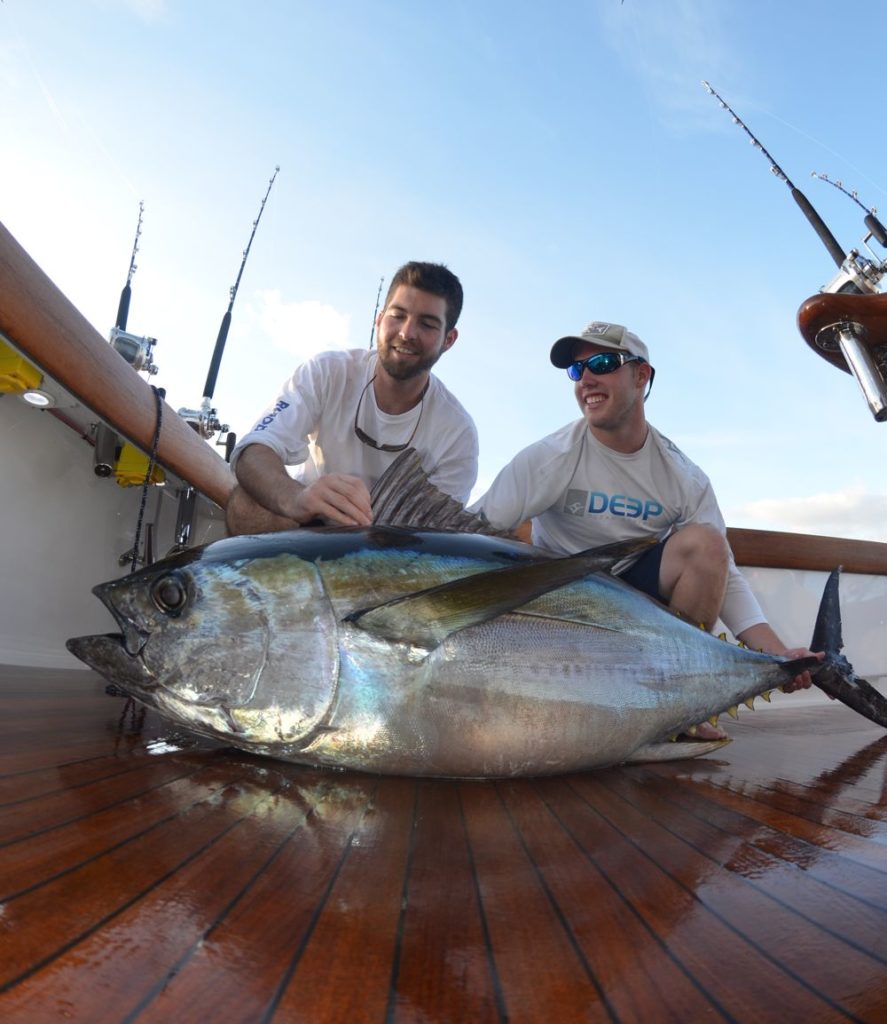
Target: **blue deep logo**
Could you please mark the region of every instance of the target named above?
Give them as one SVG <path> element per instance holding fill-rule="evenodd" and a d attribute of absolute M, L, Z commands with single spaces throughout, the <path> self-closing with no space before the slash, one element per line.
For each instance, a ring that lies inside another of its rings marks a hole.
<path fill-rule="evenodd" d="M 569 515 L 581 516 L 585 514 L 598 515 L 607 514 L 646 521 L 650 519 L 654 519 L 663 514 L 665 508 L 658 502 L 651 499 L 644 500 L 621 494 L 608 495 L 604 492 L 596 491 L 589 492 L 580 490 L 568 489 L 562 510 Z"/>
<path fill-rule="evenodd" d="M 630 518 L 640 518 L 645 521 L 651 518 L 655 518 L 663 513 L 663 505 L 651 499 L 644 501 L 640 499 L 620 494 L 608 495 L 604 492 L 592 491 L 589 497 L 588 510 L 590 514 L 603 514 L 608 512 L 612 515 Z"/>

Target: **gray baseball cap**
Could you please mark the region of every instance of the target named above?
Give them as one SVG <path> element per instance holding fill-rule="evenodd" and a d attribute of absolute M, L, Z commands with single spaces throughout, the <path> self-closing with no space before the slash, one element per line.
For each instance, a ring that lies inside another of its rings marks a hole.
<path fill-rule="evenodd" d="M 561 337 L 552 347 L 550 357 L 552 364 L 561 369 L 567 368 L 574 360 L 573 353 L 576 345 L 587 342 L 601 347 L 629 353 L 642 358 L 649 363 L 648 349 L 638 336 L 621 325 L 605 322 L 593 321 L 586 326 L 580 334 Z"/>

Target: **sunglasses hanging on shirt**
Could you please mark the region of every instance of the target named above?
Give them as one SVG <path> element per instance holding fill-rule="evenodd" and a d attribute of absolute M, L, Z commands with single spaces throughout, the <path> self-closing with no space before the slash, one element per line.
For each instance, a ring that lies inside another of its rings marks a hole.
<path fill-rule="evenodd" d="M 380 444 L 360 428 L 358 421 L 362 403 L 367 390 L 373 383 L 375 379 L 375 374 L 361 392 L 355 413 L 354 426 L 354 433 L 362 443 L 379 451 L 389 453 L 397 453 L 406 450 L 412 443 L 418 430 L 424 408 L 424 400 L 430 381 L 427 382 L 421 396 L 419 414 L 411 434 L 407 441 L 401 444 Z"/>

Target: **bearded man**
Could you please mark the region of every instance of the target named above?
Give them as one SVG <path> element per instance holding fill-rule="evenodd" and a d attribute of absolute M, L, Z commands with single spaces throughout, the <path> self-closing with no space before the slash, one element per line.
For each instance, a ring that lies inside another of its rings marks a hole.
<path fill-rule="evenodd" d="M 235 447 L 231 462 L 239 485 L 233 491 L 226 511 L 229 534 L 243 534 L 295 528 L 310 523 L 365 526 L 371 524 L 370 489 L 401 450 L 415 448 L 432 483 L 464 504 L 477 476 L 478 445 L 476 428 L 469 414 L 430 370 L 457 339 L 456 324 L 462 308 L 463 292 L 458 278 L 442 264 L 408 262 L 393 276 L 383 307 L 376 320 L 377 349 L 324 352 L 299 366 L 250 432 Z"/>

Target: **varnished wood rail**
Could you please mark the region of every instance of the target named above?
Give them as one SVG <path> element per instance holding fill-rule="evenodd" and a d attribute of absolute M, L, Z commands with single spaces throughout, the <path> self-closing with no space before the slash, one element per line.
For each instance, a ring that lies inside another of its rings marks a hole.
<path fill-rule="evenodd" d="M 728 528 L 728 536 L 737 564 L 741 566 L 822 571 L 829 571 L 841 565 L 844 572 L 880 575 L 887 575 L 887 543 L 813 535 L 735 528 Z"/>
<path fill-rule="evenodd" d="M 727 532 L 737 565 L 741 566 L 829 572 L 840 565 L 845 572 L 879 575 L 887 575 L 887 543 L 822 536 L 738 528 L 728 528 Z M 531 543 L 530 524 L 528 520 L 514 532 L 525 543 Z"/>

